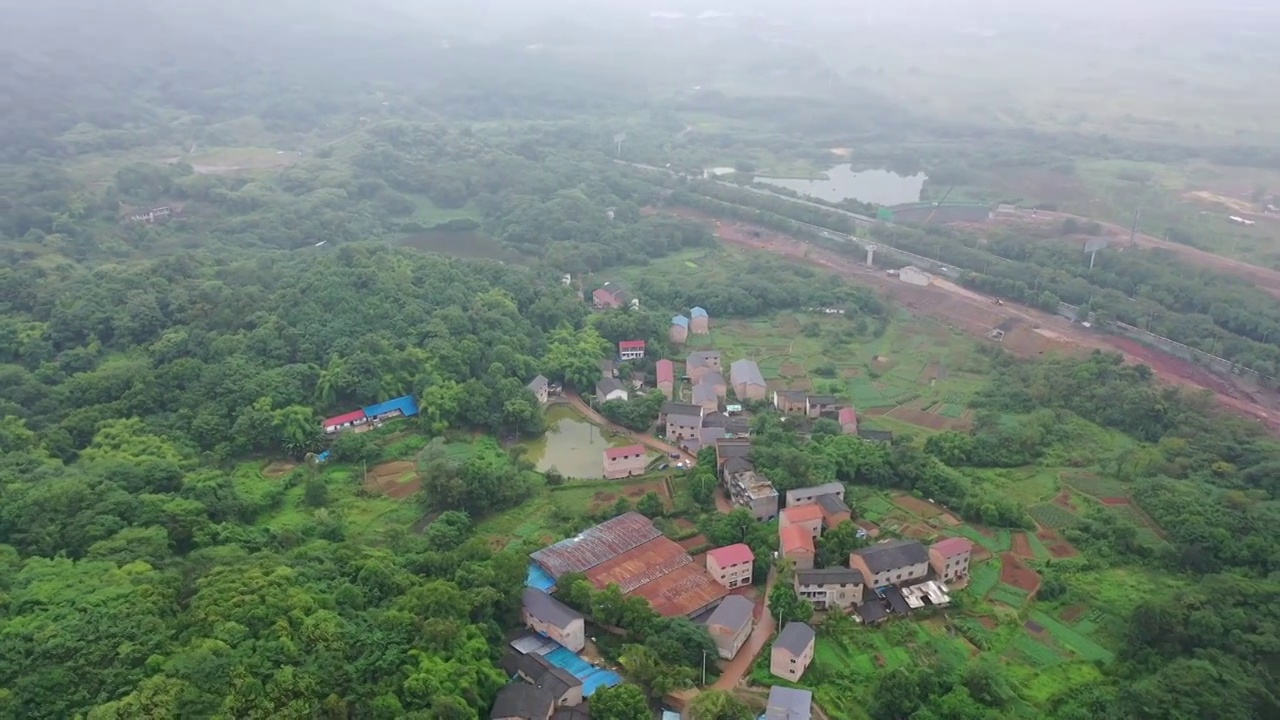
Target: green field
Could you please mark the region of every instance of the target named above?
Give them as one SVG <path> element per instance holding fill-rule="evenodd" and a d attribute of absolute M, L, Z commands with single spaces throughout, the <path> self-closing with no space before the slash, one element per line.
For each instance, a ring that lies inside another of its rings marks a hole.
<path fill-rule="evenodd" d="M 1121 481 L 1092 473 L 1076 471 L 1064 471 L 1060 476 L 1062 482 L 1078 492 L 1098 498 L 1109 497 L 1126 497 L 1129 493 L 1129 486 Z"/>
<path fill-rule="evenodd" d="M 1050 503 L 1040 503 L 1027 508 L 1033 519 L 1042 526 L 1049 529 L 1060 529 L 1069 527 L 1079 522 L 1079 518 L 1071 512 L 1057 505 Z"/>

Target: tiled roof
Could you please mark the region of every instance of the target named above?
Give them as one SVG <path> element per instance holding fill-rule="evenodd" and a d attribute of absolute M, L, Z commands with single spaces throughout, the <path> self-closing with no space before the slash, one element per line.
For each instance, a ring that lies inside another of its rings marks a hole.
<path fill-rule="evenodd" d="M 704 411 L 700 405 L 674 402 L 669 401 L 663 403 L 660 410 L 661 414 L 666 415 L 676 414 L 677 415 L 690 415 L 702 417 Z"/>
<path fill-rule="evenodd" d="M 674 365 L 672 361 L 666 359 L 662 359 L 656 362 L 656 377 L 658 383 L 674 383 Z"/>
<path fill-rule="evenodd" d="M 751 360 L 741 359 L 732 363 L 730 369 L 730 375 L 734 385 L 743 384 L 764 386 L 765 382 L 757 363 Z"/>
<path fill-rule="evenodd" d="M 717 625 L 727 628 L 735 633 L 748 625 L 753 621 L 755 604 L 743 596 L 731 594 L 724 598 L 706 622 L 708 627 Z"/>
<path fill-rule="evenodd" d="M 928 554 L 923 545 L 917 540 L 899 539 L 873 545 L 856 551 L 853 554 L 862 557 L 869 570 L 874 573 L 880 573 L 907 566 L 928 562 Z"/>
<path fill-rule="evenodd" d="M 596 387 L 597 394 L 606 395 L 612 392 L 623 389 L 622 383 L 615 378 L 604 378 L 597 382 Z"/>
<path fill-rule="evenodd" d="M 815 504 L 808 504 L 799 506 L 789 507 L 782 510 L 782 516 L 786 519 L 788 523 L 799 523 L 817 521 L 821 521 L 823 518 L 822 508 Z"/>
<path fill-rule="evenodd" d="M 649 519 L 635 512 L 629 512 L 582 531 L 576 536 L 534 552 L 530 557 L 556 578 L 570 572 L 584 572 L 625 552 L 661 535 Z"/>
<path fill-rule="evenodd" d="M 522 599 L 522 606 L 526 612 L 542 621 L 563 629 L 568 627 L 574 621 L 583 619 L 582 615 L 558 600 L 544 591 L 528 586 L 524 591 Z"/>
<path fill-rule="evenodd" d="M 323 426 L 328 427 L 356 421 L 366 417 L 364 410 L 361 409 L 328 418 L 323 421 Z"/>
<path fill-rule="evenodd" d="M 714 549 L 708 552 L 708 557 L 714 558 L 719 566 L 724 567 L 740 563 L 754 561 L 754 554 L 748 545 L 741 543 L 730 545 Z"/>
<path fill-rule="evenodd" d="M 848 584 L 860 585 L 864 583 L 864 578 L 859 570 L 841 567 L 806 570 L 796 570 L 796 580 L 801 585 L 822 585 L 835 584 L 839 585 Z"/>
<path fill-rule="evenodd" d="M 525 720 L 542 720 L 548 716 L 555 704 L 555 699 L 549 691 L 516 680 L 500 690 L 495 701 L 490 718 L 521 718 Z"/>
<path fill-rule="evenodd" d="M 611 461 L 630 455 L 639 454 L 643 455 L 647 452 L 645 446 L 640 444 L 631 445 L 606 449 L 604 452 L 605 459 Z"/>
<path fill-rule="evenodd" d="M 816 498 L 815 503 L 821 509 L 824 514 L 828 516 L 851 511 L 850 507 L 837 495 L 833 494 L 824 494 Z"/>
<path fill-rule="evenodd" d="M 695 307 L 691 309 L 691 316 L 695 318 L 700 317 L 707 317 L 707 311 L 700 307 Z"/>
<path fill-rule="evenodd" d="M 687 328 L 690 323 L 690 319 L 682 315 L 677 315 L 672 318 L 672 324 Z"/>
<path fill-rule="evenodd" d="M 536 391 L 548 387 L 549 381 L 544 375 L 537 375 L 526 387 L 532 390 Z"/>
<path fill-rule="evenodd" d="M 774 642 L 774 648 L 784 649 L 798 657 L 815 641 L 815 631 L 805 623 L 792 621 L 787 623 Z"/>
<path fill-rule="evenodd" d="M 812 405 L 831 405 L 836 403 L 838 399 L 834 396 L 828 395 L 811 395 L 807 397 L 807 402 Z"/>
<path fill-rule="evenodd" d="M 765 720 L 811 720 L 812 695 L 811 691 L 775 685 L 770 690 L 766 711 L 764 716 Z"/>
<path fill-rule="evenodd" d="M 954 537 L 941 540 L 932 545 L 931 549 L 939 552 L 944 559 L 971 552 L 973 544 L 969 539 L 961 537 Z"/>
<path fill-rule="evenodd" d="M 687 359 L 687 366 L 691 369 L 706 364 L 708 360 L 713 358 L 718 361 L 720 357 L 720 352 L 715 350 L 701 350 L 690 353 Z"/>
<path fill-rule="evenodd" d="M 784 555 L 797 551 L 805 551 L 811 554 L 814 553 L 814 545 L 812 535 L 803 527 L 792 525 L 780 530 L 780 548 Z"/>
<path fill-rule="evenodd" d="M 842 425 L 856 422 L 857 418 L 856 411 L 851 407 L 847 407 L 840 410 L 838 416 L 838 420 Z"/>
<path fill-rule="evenodd" d="M 618 346 L 620 350 L 635 349 L 644 349 L 646 344 L 644 340 L 625 340 L 619 342 Z"/>
<path fill-rule="evenodd" d="M 701 404 L 707 402 L 718 402 L 719 396 L 716 387 L 710 383 L 705 382 L 697 384 L 693 389 L 692 397 L 695 404 Z"/>

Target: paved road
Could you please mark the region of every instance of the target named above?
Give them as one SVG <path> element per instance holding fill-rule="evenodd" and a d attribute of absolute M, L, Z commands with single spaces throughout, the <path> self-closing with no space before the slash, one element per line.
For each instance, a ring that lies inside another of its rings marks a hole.
<path fill-rule="evenodd" d="M 757 602 L 757 613 L 760 617 L 752 633 L 735 658 L 727 664 L 718 680 L 712 685 L 712 689 L 721 690 L 731 690 L 737 687 L 743 678 L 747 676 L 757 657 L 768 644 L 774 632 L 776 622 L 769 610 L 768 597 L 777 577 L 776 569 L 771 568 L 763 595 Z"/>
<path fill-rule="evenodd" d="M 567 390 L 558 398 L 553 398 L 552 402 L 568 403 L 595 424 L 626 436 L 640 443 L 669 457 L 672 453 L 676 453 L 679 458 L 688 462 L 691 468 L 697 462 L 696 456 L 667 442 L 613 423 L 593 409 L 575 392 Z"/>

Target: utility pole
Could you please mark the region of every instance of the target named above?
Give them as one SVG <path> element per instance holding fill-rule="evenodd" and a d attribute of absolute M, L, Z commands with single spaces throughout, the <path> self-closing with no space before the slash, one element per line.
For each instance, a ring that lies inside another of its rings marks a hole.
<path fill-rule="evenodd" d="M 1140 206 L 1136 211 L 1134 216 L 1129 243 L 1131 248 L 1135 243 L 1136 231 L 1140 217 L 1142 213 L 1142 209 Z"/>
<path fill-rule="evenodd" d="M 705 650 L 702 653 L 702 679 L 701 683 L 704 687 L 706 684 L 706 658 L 707 654 Z"/>

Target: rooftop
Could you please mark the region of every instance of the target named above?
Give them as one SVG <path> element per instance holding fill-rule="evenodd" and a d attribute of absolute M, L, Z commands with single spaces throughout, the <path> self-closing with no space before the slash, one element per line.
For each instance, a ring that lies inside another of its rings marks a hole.
<path fill-rule="evenodd" d="M 672 324 L 687 328 L 690 323 L 690 319 L 682 315 L 677 315 L 672 318 Z"/>
<path fill-rule="evenodd" d="M 752 470 L 741 473 L 737 476 L 737 480 L 743 487 L 748 497 L 752 500 L 777 496 L 777 492 L 771 482 L 764 476 L 756 473 Z"/>
<path fill-rule="evenodd" d="M 828 395 L 809 395 L 807 398 L 807 402 L 812 405 L 831 405 L 836 403 L 838 399 L 834 396 Z"/>
<path fill-rule="evenodd" d="M 794 489 L 787 492 L 789 498 L 815 497 L 827 494 L 842 493 L 845 489 L 844 485 L 839 482 L 831 482 L 817 486 L 813 486 Z"/>
<path fill-rule="evenodd" d="M 777 649 L 784 649 L 796 656 L 800 656 L 815 641 L 815 631 L 805 623 L 792 621 L 787 623 L 776 639 L 773 647 Z"/>
<path fill-rule="evenodd" d="M 811 716 L 812 695 L 811 691 L 775 685 L 771 687 L 765 716 L 765 720 L 810 720 Z"/>
<path fill-rule="evenodd" d="M 719 625 L 735 632 L 751 624 L 754 618 L 755 604 L 743 596 L 731 594 L 724 598 L 712 614 L 706 623 L 708 627 Z"/>
<path fill-rule="evenodd" d="M 555 577 L 559 577 L 570 572 L 584 572 L 661 535 L 649 519 L 635 512 L 629 512 L 587 529 L 575 536 L 534 552 L 530 557 Z"/>
<path fill-rule="evenodd" d="M 780 551 L 785 555 L 798 551 L 804 551 L 811 554 L 815 552 L 813 540 L 811 533 L 799 526 L 792 525 L 780 530 Z"/>
<path fill-rule="evenodd" d="M 860 605 L 855 610 L 864 623 L 869 624 L 877 622 L 885 618 L 887 614 L 882 602 L 876 597 L 872 597 Z"/>
<path fill-rule="evenodd" d="M 695 318 L 700 317 L 707 317 L 707 311 L 700 307 L 695 307 L 691 309 L 691 316 Z"/>
<path fill-rule="evenodd" d="M 837 494 L 824 494 L 817 497 L 815 502 L 825 516 L 835 515 L 841 513 L 852 513 L 851 508 Z"/>
<path fill-rule="evenodd" d="M 680 545 L 664 536 L 660 536 L 619 555 L 587 571 L 587 578 L 598 588 L 603 589 L 614 583 L 625 593 L 629 593 L 643 585 L 692 562 L 691 558 Z"/>
<path fill-rule="evenodd" d="M 723 462 L 729 458 L 745 458 L 751 453 L 751 443 L 750 439 L 735 439 L 728 438 L 716 441 L 717 459 L 718 462 Z"/>
<path fill-rule="evenodd" d="M 597 394 L 607 395 L 612 392 L 624 389 L 622 383 L 615 378 L 610 377 L 606 377 L 597 382 L 596 387 Z"/>
<path fill-rule="evenodd" d="M 857 418 L 856 411 L 851 407 L 841 408 L 838 414 L 838 421 L 842 424 L 847 424 L 856 422 Z"/>
<path fill-rule="evenodd" d="M 719 398 L 719 394 L 714 384 L 709 382 L 704 381 L 696 385 L 693 389 L 692 398 L 695 403 L 700 405 L 707 402 L 718 402 Z"/>
<path fill-rule="evenodd" d="M 724 567 L 741 563 L 754 561 L 754 554 L 748 545 L 741 543 L 730 545 L 714 549 L 708 552 L 707 556 L 715 559 L 718 565 Z"/>
<path fill-rule="evenodd" d="M 962 537 L 953 537 L 940 540 L 932 545 L 931 549 L 940 553 L 942 557 L 947 558 L 972 552 L 973 543 L 969 539 Z"/>
<path fill-rule="evenodd" d="M 356 410 L 350 412 L 328 418 L 323 421 L 323 426 L 328 427 L 353 422 L 362 419 L 366 417 L 364 410 Z"/>
<path fill-rule="evenodd" d="M 555 705 L 555 699 L 549 691 L 516 681 L 502 688 L 497 695 L 491 714 L 491 718 L 521 718 L 527 720 L 545 720 Z"/>
<path fill-rule="evenodd" d="M 582 615 L 542 590 L 531 587 L 525 587 L 522 599 L 522 607 L 526 612 L 543 621 L 561 628 L 566 628 L 574 621 L 583 619 Z"/>
<path fill-rule="evenodd" d="M 728 594 L 728 590 L 710 577 L 705 568 L 698 564 L 691 563 L 683 566 L 646 584 L 639 587 L 632 595 L 643 597 L 649 601 L 655 612 L 665 617 L 688 616 L 724 597 Z"/>
<path fill-rule="evenodd" d="M 807 394 L 804 390 L 781 390 L 776 393 L 783 398 L 790 402 L 797 403 L 805 401 Z"/>
<path fill-rule="evenodd" d="M 676 414 L 679 415 L 691 415 L 701 417 L 703 413 L 703 408 L 699 405 L 674 402 L 667 401 L 663 403 L 661 407 L 661 414 L 666 415 Z"/>
<path fill-rule="evenodd" d="M 701 350 L 690 353 L 687 359 L 687 365 L 689 369 L 701 366 L 712 360 L 718 363 L 721 355 L 719 351 L 713 350 Z"/>
<path fill-rule="evenodd" d="M 609 448 L 604 451 L 604 457 L 609 461 L 614 461 L 624 457 L 637 454 L 644 455 L 647 453 L 646 446 L 639 444 L 635 444 L 619 447 Z"/>
<path fill-rule="evenodd" d="M 644 349 L 646 344 L 644 340 L 626 340 L 618 342 L 618 347 L 621 349 Z"/>
<path fill-rule="evenodd" d="M 406 395 L 363 408 L 364 414 L 371 418 L 397 411 L 408 417 L 416 416 L 419 411 L 416 401 L 411 395 Z"/>
<path fill-rule="evenodd" d="M 690 414 L 688 415 L 672 413 L 667 415 L 667 425 L 671 425 L 696 428 L 700 426 L 701 418 L 696 414 Z"/>
<path fill-rule="evenodd" d="M 868 568 L 874 573 L 880 573 L 907 566 L 928 562 L 928 554 L 923 545 L 917 540 L 899 539 L 881 543 L 857 550 L 853 554 L 862 557 Z"/>
<path fill-rule="evenodd" d="M 754 470 L 754 464 L 745 457 L 731 456 L 724 462 L 723 470 L 726 475 L 730 475 L 748 472 Z"/>
<path fill-rule="evenodd" d="M 788 507 L 781 511 L 782 515 L 788 523 L 800 523 L 816 521 L 820 521 L 824 518 L 822 508 L 815 504 L 804 505 Z"/>
<path fill-rule="evenodd" d="M 799 585 L 817 585 L 817 586 L 834 584 L 839 585 L 849 584 L 858 585 L 864 584 L 863 576 L 859 570 L 841 567 L 828 568 L 796 571 L 796 579 Z"/>
<path fill-rule="evenodd" d="M 753 360 L 740 359 L 732 363 L 730 369 L 730 375 L 734 384 L 766 385 L 758 364 Z"/>
<path fill-rule="evenodd" d="M 674 364 L 669 360 L 665 359 L 657 360 L 656 367 L 656 377 L 658 383 L 674 383 Z"/>
<path fill-rule="evenodd" d="M 542 375 L 537 375 L 526 387 L 535 391 L 548 387 L 549 379 Z"/>

